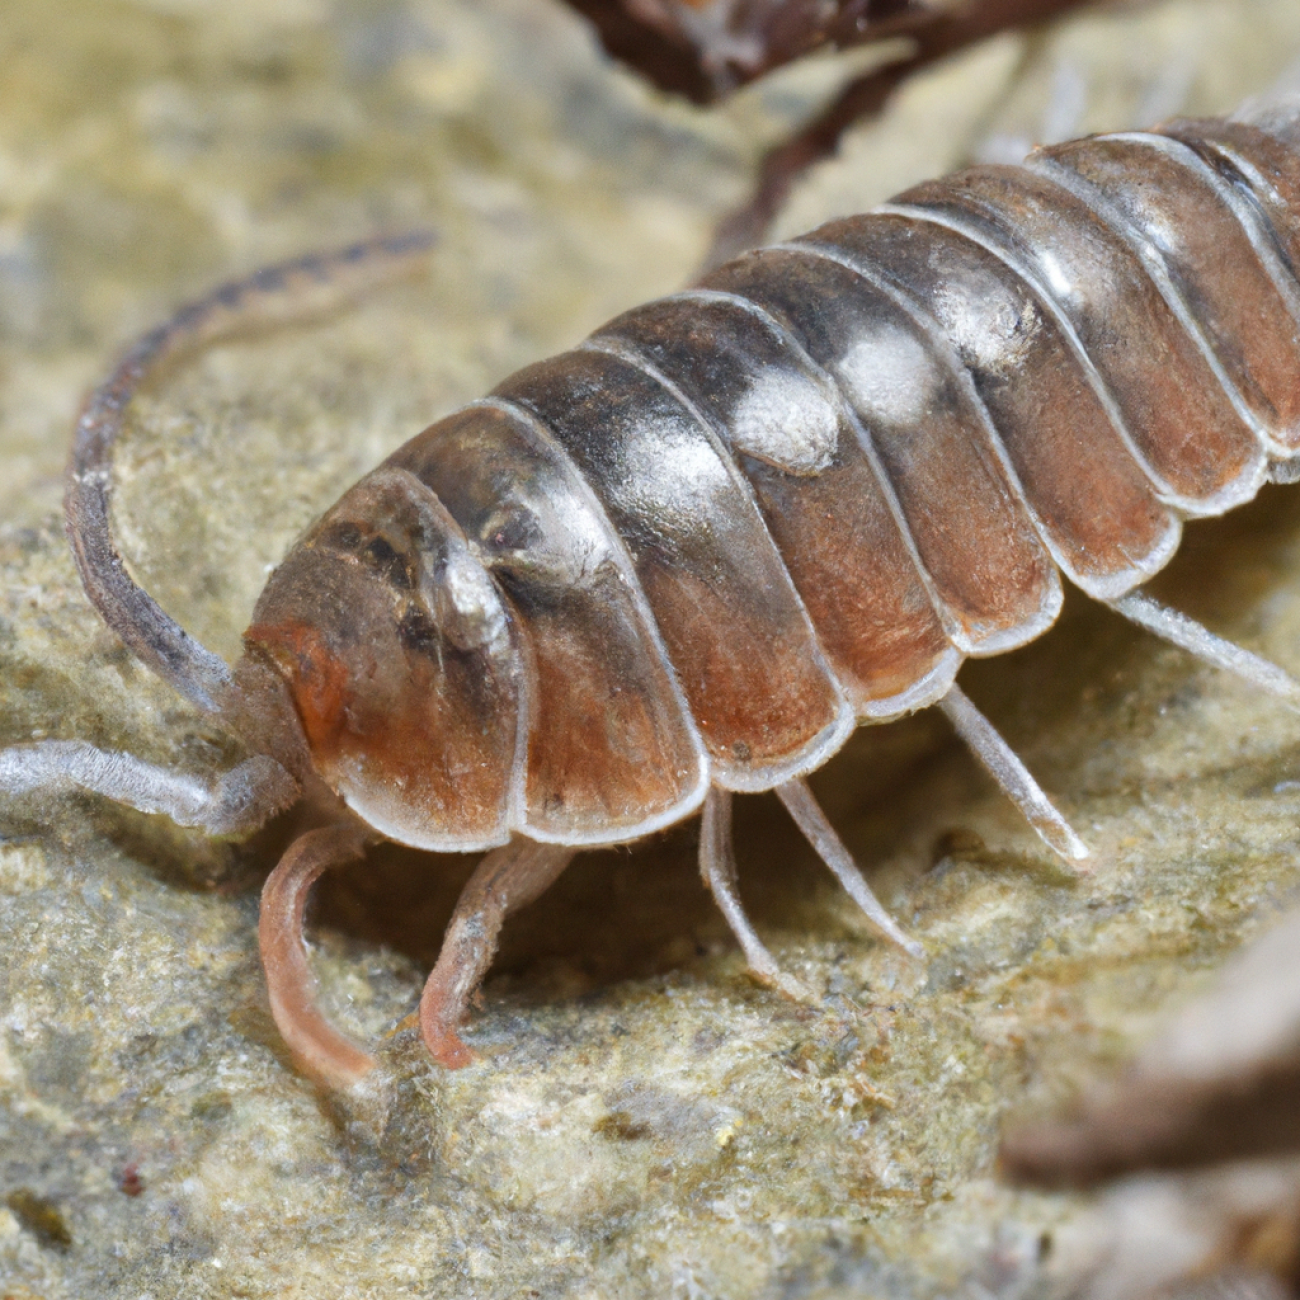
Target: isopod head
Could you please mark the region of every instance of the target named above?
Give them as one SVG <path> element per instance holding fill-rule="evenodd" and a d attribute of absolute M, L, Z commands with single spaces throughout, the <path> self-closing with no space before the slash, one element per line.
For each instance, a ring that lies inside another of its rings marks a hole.
<path fill-rule="evenodd" d="M 431 850 L 466 851 L 505 843 L 517 734 L 519 675 L 509 619 L 493 582 L 434 493 L 404 469 L 383 468 L 363 479 L 304 535 L 269 579 L 244 640 L 251 655 L 268 658 L 287 683 L 318 773 L 368 824 L 397 841 Z"/>

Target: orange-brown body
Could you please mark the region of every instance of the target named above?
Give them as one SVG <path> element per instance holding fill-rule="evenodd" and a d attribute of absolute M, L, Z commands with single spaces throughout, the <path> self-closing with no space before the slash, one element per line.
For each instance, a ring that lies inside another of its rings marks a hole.
<path fill-rule="evenodd" d="M 963 657 L 1004 651 L 1042 633 L 1060 609 L 1059 568 L 1091 594 L 1110 599 L 1142 584 L 1173 554 L 1183 517 L 1216 513 L 1253 495 L 1275 465 L 1288 475 L 1300 449 L 1300 287 L 1295 275 L 1300 163 L 1280 138 L 1242 124 L 1176 123 L 1161 134 L 1103 137 L 1040 150 L 1025 168 L 984 167 L 914 189 L 883 208 L 723 266 L 692 290 L 626 313 L 574 351 L 530 367 L 411 440 L 322 519 L 269 582 L 247 640 L 268 652 L 290 683 L 319 768 L 373 826 L 426 847 L 492 848 L 515 835 L 575 845 L 624 841 L 695 811 L 711 785 L 739 791 L 777 787 L 822 764 L 858 722 L 895 716 L 944 697 Z M 447 559 L 421 535 L 421 511 L 437 512 L 459 556 L 462 607 L 426 599 Z M 475 616 L 508 625 L 491 661 L 455 628 Z M 377 792 L 405 790 L 400 817 Z"/>

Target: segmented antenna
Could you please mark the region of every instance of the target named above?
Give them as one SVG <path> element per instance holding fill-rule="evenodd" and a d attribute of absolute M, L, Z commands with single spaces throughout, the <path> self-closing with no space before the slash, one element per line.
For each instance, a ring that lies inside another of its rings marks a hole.
<path fill-rule="evenodd" d="M 90 394 L 78 419 L 65 493 L 65 526 L 85 591 L 106 623 L 142 662 L 205 712 L 219 712 L 232 675 L 227 663 L 181 628 L 129 574 L 111 533 L 112 458 L 129 404 L 138 390 L 172 364 L 220 338 L 319 316 L 373 288 L 413 269 L 427 254 L 434 241 L 426 231 L 357 243 L 332 253 L 293 260 L 230 283 L 185 306 L 130 347 L 112 374 Z"/>

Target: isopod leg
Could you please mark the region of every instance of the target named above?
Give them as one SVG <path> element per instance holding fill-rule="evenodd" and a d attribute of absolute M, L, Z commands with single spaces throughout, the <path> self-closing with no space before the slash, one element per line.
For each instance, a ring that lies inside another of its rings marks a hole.
<path fill-rule="evenodd" d="M 374 833 L 357 825 L 339 825 L 310 831 L 296 840 L 266 881 L 261 900 L 259 942 L 273 1017 L 288 1047 L 305 1074 L 328 1088 L 347 1088 L 357 1083 L 374 1067 L 374 1059 L 330 1025 L 316 1006 L 316 984 L 307 959 L 303 930 L 305 906 L 311 886 L 326 869 L 360 857 Z"/>
<path fill-rule="evenodd" d="M 1047 844 L 1066 861 L 1079 861 L 1090 856 L 1087 847 L 1055 808 L 1016 754 L 958 687 L 953 685 L 939 704 L 962 739 Z"/>
<path fill-rule="evenodd" d="M 799 981 L 784 973 L 757 934 L 745 913 L 737 890 L 737 873 L 731 836 L 731 792 L 713 786 L 707 796 L 703 811 L 700 847 L 700 868 L 704 880 L 740 945 L 754 978 L 765 985 L 776 988 L 795 1000 L 807 1000 L 811 993 Z"/>
<path fill-rule="evenodd" d="M 575 855 L 575 849 L 517 838 L 509 844 L 486 855 L 463 890 L 447 929 L 440 955 L 424 989 L 419 1008 L 420 1033 L 433 1059 L 450 1070 L 460 1068 L 473 1061 L 473 1053 L 457 1033 L 469 1000 L 483 978 L 495 953 L 500 929 L 507 915 L 534 900 L 555 880 Z"/>
<path fill-rule="evenodd" d="M 921 944 L 905 935 L 878 900 L 823 812 L 805 781 L 797 779 L 776 787 L 775 791 L 801 831 L 844 888 L 883 935 L 909 954 L 917 957 L 924 956 Z"/>
<path fill-rule="evenodd" d="M 1192 654 L 1212 666 L 1231 672 L 1254 685 L 1284 700 L 1294 708 L 1300 708 L 1300 682 L 1272 662 L 1215 635 L 1191 618 L 1156 601 L 1143 593 L 1135 591 L 1108 603 L 1117 611 L 1134 623 Z"/>

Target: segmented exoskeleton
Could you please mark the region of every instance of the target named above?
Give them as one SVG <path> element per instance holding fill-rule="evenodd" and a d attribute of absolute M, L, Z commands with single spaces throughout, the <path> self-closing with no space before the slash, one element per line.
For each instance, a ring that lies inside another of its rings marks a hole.
<path fill-rule="evenodd" d="M 253 755 L 215 787 L 71 740 L 17 747 L 0 754 L 0 789 L 76 785 L 219 832 L 251 828 L 322 780 L 340 799 L 334 824 L 302 836 L 267 881 L 260 933 L 274 1012 L 302 1067 L 330 1085 L 354 1083 L 374 1062 L 318 1015 L 301 935 L 306 892 L 319 873 L 380 837 L 435 850 L 491 850 L 464 891 L 421 1004 L 422 1034 L 436 1059 L 454 1067 L 470 1057 L 456 1030 L 507 913 L 544 889 L 580 848 L 632 840 L 702 810 L 701 868 L 758 976 L 792 991 L 739 905 L 730 842 L 730 792 L 774 789 L 827 863 L 887 938 L 917 953 L 872 894 L 803 782 L 856 727 L 937 703 L 1052 847 L 1071 860 L 1087 852 L 1012 753 L 953 683 L 963 657 L 1010 650 L 1045 631 L 1061 607 L 1060 575 L 1151 629 L 1295 702 L 1300 689 L 1285 673 L 1136 592 L 1175 552 L 1183 518 L 1218 514 L 1251 498 L 1266 480 L 1300 476 L 1300 104 L 1244 121 L 1191 121 L 1039 149 L 1021 168 L 981 167 L 911 190 L 877 210 L 730 262 L 692 289 L 621 315 L 573 351 L 527 368 L 402 446 L 313 525 L 269 579 L 234 671 L 187 636 L 128 576 L 109 536 L 110 455 L 128 399 L 158 364 L 306 285 L 410 252 L 399 240 L 265 272 L 194 305 L 144 339 L 89 401 L 79 425 L 67 496 L 68 529 L 88 593 L 107 621 L 143 660 L 242 739 Z"/>

